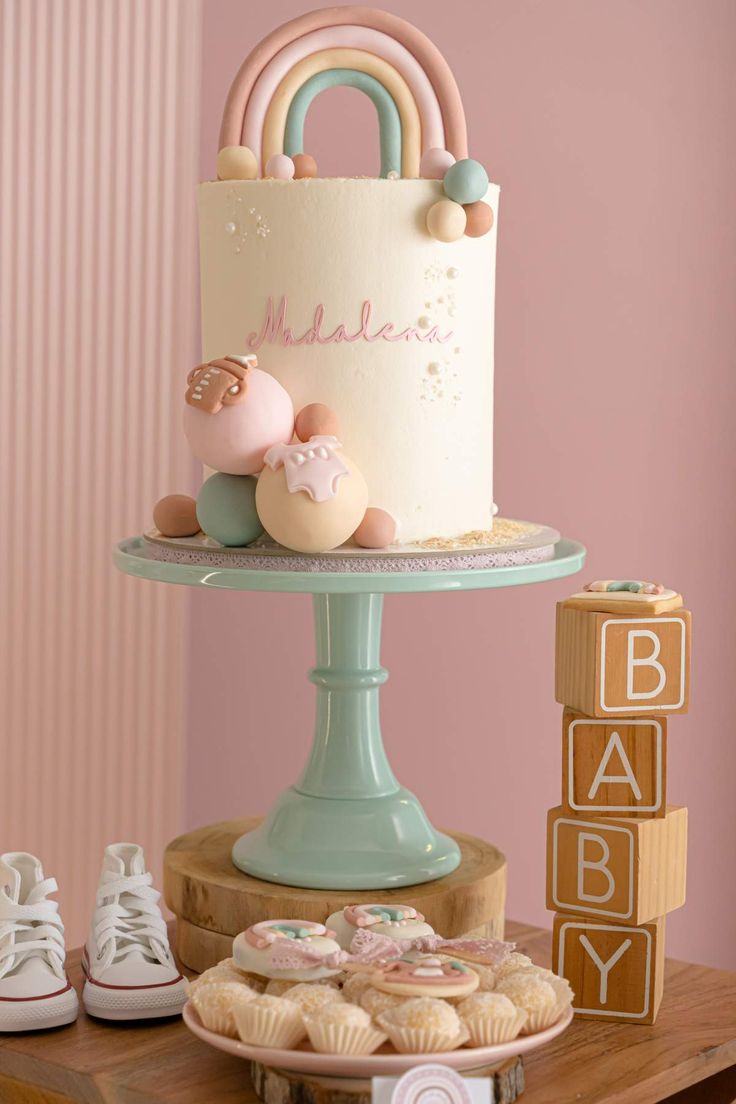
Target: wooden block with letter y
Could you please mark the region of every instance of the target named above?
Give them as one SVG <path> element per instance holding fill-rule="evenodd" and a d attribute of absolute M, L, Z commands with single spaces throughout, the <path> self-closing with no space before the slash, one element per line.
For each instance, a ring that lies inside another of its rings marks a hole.
<path fill-rule="evenodd" d="M 685 807 L 669 806 L 663 818 L 569 817 L 561 806 L 548 812 L 547 907 L 550 911 L 581 912 L 598 918 L 605 917 L 618 924 L 631 925 L 644 924 L 681 906 L 685 900 L 687 831 L 687 811 Z"/>
<path fill-rule="evenodd" d="M 684 713 L 688 710 L 691 613 L 683 608 L 655 616 L 620 616 L 605 612 L 581 609 L 563 602 L 557 605 L 556 658 L 556 701 L 590 717 L 625 717 L 666 713 Z"/>
<path fill-rule="evenodd" d="M 563 713 L 562 790 L 562 803 L 567 813 L 574 816 L 664 817 L 666 808 L 666 759 L 667 717 L 607 719 L 589 717 L 566 708 Z"/>
<path fill-rule="evenodd" d="M 633 927 L 581 915 L 557 913 L 553 928 L 553 970 L 568 980 L 574 992 L 573 1009 L 580 1018 L 654 1024 L 662 998 L 664 974 L 664 916 L 649 923 Z"/>

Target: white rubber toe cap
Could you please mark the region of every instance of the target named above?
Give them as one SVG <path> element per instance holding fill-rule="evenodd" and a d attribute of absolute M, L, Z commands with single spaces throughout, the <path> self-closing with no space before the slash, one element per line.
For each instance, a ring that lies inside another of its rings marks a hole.
<path fill-rule="evenodd" d="M 0 997 L 0 1032 L 15 1032 L 41 1030 L 60 1026 L 74 1022 L 78 1015 L 79 1005 L 76 990 L 68 983 L 65 988 L 49 995 L 28 998 L 18 997 Z"/>
<path fill-rule="evenodd" d="M 88 1014 L 99 1018 L 125 1020 L 143 1018 L 155 1018 L 179 1015 L 187 999 L 188 982 L 181 976 L 172 981 L 144 986 L 116 986 L 100 983 L 88 978 L 85 984 L 82 997 L 85 1010 Z"/>

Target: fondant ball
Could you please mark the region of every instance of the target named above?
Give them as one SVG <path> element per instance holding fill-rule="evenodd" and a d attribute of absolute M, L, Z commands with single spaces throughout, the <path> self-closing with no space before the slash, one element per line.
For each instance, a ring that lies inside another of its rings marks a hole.
<path fill-rule="evenodd" d="M 310 154 L 300 153 L 293 156 L 294 171 L 294 179 L 313 178 L 317 176 L 318 169 L 316 160 Z"/>
<path fill-rule="evenodd" d="M 426 222 L 429 233 L 436 239 L 443 242 L 453 242 L 462 237 L 465 232 L 466 224 L 466 215 L 462 206 L 449 199 L 442 199 L 431 206 L 427 214 Z"/>
<path fill-rule="evenodd" d="M 208 478 L 202 486 L 197 499 L 196 510 L 199 526 L 207 535 L 225 546 L 245 546 L 257 539 L 264 532 L 256 507 L 256 494 L 257 480 L 252 476 L 237 476 L 217 472 Z"/>
<path fill-rule="evenodd" d="M 363 476 L 343 453 L 338 453 L 349 471 L 338 480 L 336 496 L 318 503 L 304 491 L 289 492 L 283 465 L 275 471 L 268 467 L 264 469 L 257 482 L 256 503 L 263 526 L 272 538 L 287 548 L 300 552 L 319 553 L 338 547 L 352 536 L 365 513 L 368 501 L 368 490 Z"/>
<path fill-rule="evenodd" d="M 263 469 L 263 455 L 273 444 L 289 442 L 293 434 L 294 422 L 293 406 L 289 394 L 276 379 L 261 369 L 251 367 L 247 376 L 247 392 L 243 402 L 230 406 L 224 406 L 214 415 L 185 403 L 184 409 L 184 431 L 194 455 L 206 465 L 220 472 L 236 475 L 252 475 Z"/>
<path fill-rule="evenodd" d="M 335 413 L 332 409 L 321 403 L 313 403 L 303 408 L 297 415 L 295 423 L 295 433 L 300 441 L 307 442 L 314 436 L 334 436 L 339 438 L 340 434 L 339 422 Z"/>
<path fill-rule="evenodd" d="M 255 155 L 248 146 L 226 146 L 218 152 L 216 166 L 218 180 L 248 180 L 257 178 L 258 167 Z"/>
<path fill-rule="evenodd" d="M 178 494 L 171 494 L 158 501 L 153 509 L 153 522 L 162 535 L 173 538 L 193 536 L 201 529 L 197 519 L 195 500 L 190 496 Z"/>
<path fill-rule="evenodd" d="M 432 147 L 425 152 L 422 157 L 420 163 L 420 177 L 426 179 L 443 179 L 447 171 L 455 162 L 455 157 L 448 151 L 442 148 Z"/>
<path fill-rule="evenodd" d="M 265 175 L 274 179 L 281 180 L 290 180 L 294 178 L 295 174 L 295 163 L 291 158 L 283 154 L 274 154 L 267 162 L 265 170 Z"/>
<path fill-rule="evenodd" d="M 493 225 L 494 218 L 492 208 L 481 200 L 464 206 L 467 221 L 465 232 L 466 236 L 475 238 L 483 236 L 489 232 Z"/>
<path fill-rule="evenodd" d="M 366 511 L 363 519 L 353 535 L 353 539 L 358 546 L 365 548 L 377 549 L 384 548 L 393 543 L 396 536 L 396 523 L 393 517 L 386 511 L 370 506 Z"/>
<path fill-rule="evenodd" d="M 487 192 L 489 182 L 487 172 L 479 162 L 471 159 L 459 160 L 446 171 L 443 183 L 445 194 L 451 199 L 460 204 L 468 204 L 473 203 L 484 198 Z"/>

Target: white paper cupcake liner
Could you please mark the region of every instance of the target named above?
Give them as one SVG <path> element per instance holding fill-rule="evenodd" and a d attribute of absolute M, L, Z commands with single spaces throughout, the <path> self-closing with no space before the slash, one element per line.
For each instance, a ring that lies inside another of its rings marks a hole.
<path fill-rule="evenodd" d="M 453 1050 L 462 1046 L 467 1042 L 469 1035 L 467 1028 L 463 1028 L 457 1037 L 449 1037 L 444 1033 L 425 1028 L 417 1028 L 401 1027 L 388 1023 L 382 1015 L 378 1020 L 379 1025 L 385 1030 L 396 1050 L 404 1054 L 437 1053 Z"/>
<path fill-rule="evenodd" d="M 282 1049 L 289 1049 L 296 1046 L 307 1034 L 301 1015 L 295 1005 L 290 1005 L 293 1011 L 280 1009 L 276 1011 L 270 1008 L 246 1006 L 237 1009 L 234 1014 L 238 1035 L 243 1042 L 253 1045 Z"/>
<path fill-rule="evenodd" d="M 514 1017 L 508 1016 L 486 1017 L 478 1016 L 465 1018 L 464 1023 L 468 1030 L 470 1035 L 467 1045 L 476 1047 L 496 1045 L 510 1041 L 518 1036 L 527 1021 L 527 1014 L 522 1009 L 517 1009 L 517 1013 Z"/>
<path fill-rule="evenodd" d="M 566 1006 L 566 1002 L 559 1002 L 549 1008 L 531 1011 L 527 1011 L 527 1018 L 521 1029 L 520 1034 L 525 1035 L 532 1035 L 549 1027 L 558 1020 L 563 1011 Z"/>
<path fill-rule="evenodd" d="M 317 1018 L 306 1021 L 307 1032 L 313 1049 L 321 1053 L 347 1055 L 367 1055 L 372 1053 L 387 1040 L 387 1035 L 373 1026 L 342 1025 L 321 1023 Z"/>

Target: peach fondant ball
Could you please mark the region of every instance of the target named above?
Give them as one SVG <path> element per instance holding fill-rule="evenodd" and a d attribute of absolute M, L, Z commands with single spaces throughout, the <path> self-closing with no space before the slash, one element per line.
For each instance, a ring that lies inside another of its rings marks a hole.
<path fill-rule="evenodd" d="M 259 477 L 256 492 L 256 505 L 259 517 L 267 533 L 286 548 L 301 552 L 318 553 L 339 547 L 354 533 L 366 510 L 368 499 L 368 490 L 364 478 L 355 466 L 342 452 L 338 454 L 349 471 L 339 479 L 336 496 L 321 502 L 314 501 L 306 491 L 289 492 L 283 465 L 275 471 L 266 466 Z"/>
<path fill-rule="evenodd" d="M 449 199 L 441 199 L 431 206 L 427 214 L 426 220 L 427 228 L 432 237 L 441 242 L 453 242 L 464 236 L 467 220 L 465 210 L 461 205 Z"/>
<path fill-rule="evenodd" d="M 482 201 L 477 201 L 473 203 L 465 205 L 464 209 L 466 214 L 466 225 L 465 234 L 469 237 L 479 237 L 483 236 L 489 232 L 493 225 L 493 210 L 489 205 Z"/>
<path fill-rule="evenodd" d="M 295 433 L 300 441 L 307 442 L 314 436 L 334 436 L 339 438 L 340 432 L 337 416 L 332 409 L 322 403 L 312 403 L 303 408 L 297 415 L 295 423 Z"/>
<path fill-rule="evenodd" d="M 258 368 L 250 368 L 247 377 L 247 393 L 243 402 L 230 406 L 224 406 L 215 414 L 200 410 L 188 404 L 184 406 L 184 431 L 194 455 L 207 466 L 226 474 L 249 475 L 262 471 L 264 454 L 275 444 L 289 442 L 293 434 L 294 424 L 294 410 L 289 394 L 273 376 Z"/>
<path fill-rule="evenodd" d="M 363 519 L 353 535 L 353 539 L 358 546 L 371 549 L 379 549 L 387 547 L 395 540 L 397 527 L 394 518 L 386 511 L 379 508 L 369 507 L 366 511 Z"/>
<path fill-rule="evenodd" d="M 316 160 L 311 155 L 304 153 L 294 154 L 293 161 L 295 170 L 294 175 L 294 179 L 316 178 L 318 169 Z"/>

